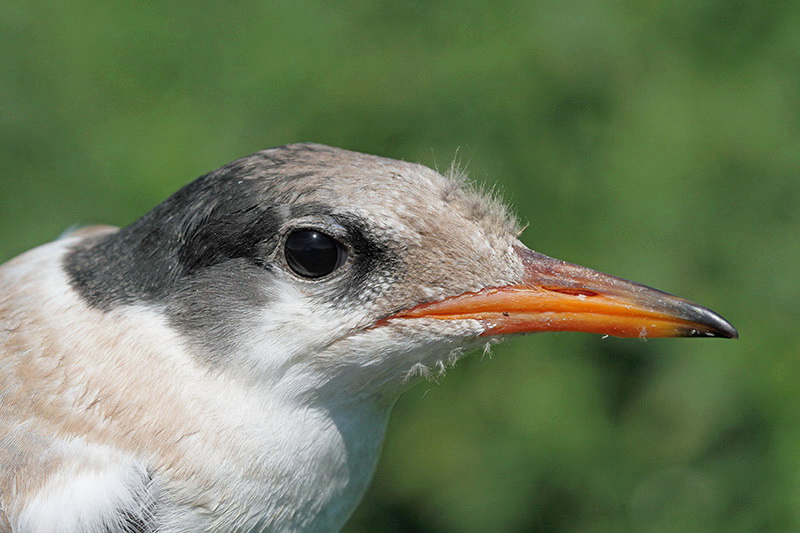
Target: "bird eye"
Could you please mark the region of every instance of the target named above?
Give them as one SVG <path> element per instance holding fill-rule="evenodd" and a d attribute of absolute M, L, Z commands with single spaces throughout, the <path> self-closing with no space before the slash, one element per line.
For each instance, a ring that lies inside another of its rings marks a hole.
<path fill-rule="evenodd" d="M 298 275 L 309 278 L 319 278 L 330 274 L 344 263 L 347 257 L 347 250 L 340 242 L 328 235 L 312 229 L 301 229 L 293 232 L 289 235 L 285 243 L 284 252 L 289 267 Z"/>

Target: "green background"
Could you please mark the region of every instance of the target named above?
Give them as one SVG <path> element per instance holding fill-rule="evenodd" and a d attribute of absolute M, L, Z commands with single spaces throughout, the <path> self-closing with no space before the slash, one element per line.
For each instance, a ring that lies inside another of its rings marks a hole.
<path fill-rule="evenodd" d="M 516 338 L 496 348 L 492 357 L 472 356 L 437 384 L 422 384 L 398 402 L 375 481 L 345 531 L 800 531 L 800 343 L 797 332 L 800 281 L 800 2 L 747 0 L 494 2 L 142 2 L 11 0 L 0 4 L 0 259 L 6 260 L 78 223 L 127 224 L 194 177 L 257 149 L 297 141 L 314 141 L 445 168 L 457 156 L 477 181 L 497 185 L 528 226 L 522 240 L 538 251 L 656 286 L 716 309 L 740 328 L 739 341 L 692 339 L 623 340 L 580 334 L 547 334 Z"/>

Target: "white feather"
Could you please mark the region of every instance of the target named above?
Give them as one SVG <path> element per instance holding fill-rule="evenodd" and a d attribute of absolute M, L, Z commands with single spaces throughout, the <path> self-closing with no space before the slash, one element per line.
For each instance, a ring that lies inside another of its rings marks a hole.
<path fill-rule="evenodd" d="M 47 482 L 26 504 L 12 522 L 13 531 L 20 533 L 46 533 L 123 531 L 125 517 L 119 510 L 125 510 L 129 518 L 147 523 L 150 519 L 149 512 L 154 495 L 148 481 L 148 475 L 143 465 L 134 459 L 102 445 L 88 445 L 82 442 L 74 442 L 64 445 L 75 458 L 48 478 Z"/>

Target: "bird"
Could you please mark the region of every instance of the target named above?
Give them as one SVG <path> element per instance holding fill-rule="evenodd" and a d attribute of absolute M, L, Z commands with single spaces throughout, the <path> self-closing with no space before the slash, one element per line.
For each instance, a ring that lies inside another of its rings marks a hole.
<path fill-rule="evenodd" d="M 296 143 L 263 150 L 234 161 L 193 181 L 126 227 L 90 226 L 28 251 L 0 266 L 0 531 L 20 533 L 336 531 L 343 527 L 362 497 L 374 473 L 392 406 L 404 391 L 453 364 L 470 351 L 517 334 L 551 331 L 577 331 L 624 337 L 739 337 L 735 327 L 715 312 L 669 293 L 537 253 L 521 243 L 521 225 L 497 196 L 474 185 L 459 170 L 440 173 L 422 165 L 311 143 Z"/>

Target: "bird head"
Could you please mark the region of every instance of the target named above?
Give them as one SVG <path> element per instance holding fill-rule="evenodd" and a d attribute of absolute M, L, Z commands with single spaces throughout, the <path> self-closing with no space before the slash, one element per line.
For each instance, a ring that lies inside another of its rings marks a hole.
<path fill-rule="evenodd" d="M 114 233 L 85 241 L 65 259 L 74 286 L 92 306 L 107 310 L 139 305 L 157 306 L 199 364 L 282 394 L 320 399 L 373 397 L 391 401 L 417 376 L 443 370 L 469 349 L 510 334 L 549 331 L 581 331 L 625 337 L 736 337 L 736 330 L 716 313 L 683 299 L 631 282 L 532 252 L 519 240 L 520 228 L 503 204 L 454 175 L 444 176 L 424 166 L 312 144 L 294 144 L 266 150 L 238 160 L 192 182 L 136 222 Z"/>

